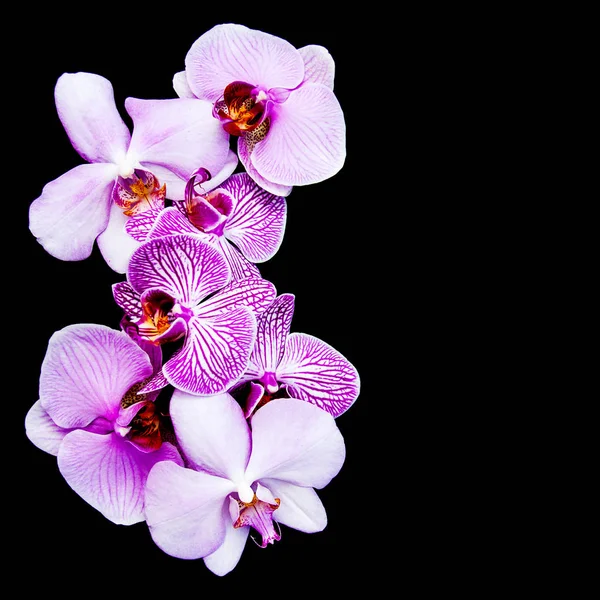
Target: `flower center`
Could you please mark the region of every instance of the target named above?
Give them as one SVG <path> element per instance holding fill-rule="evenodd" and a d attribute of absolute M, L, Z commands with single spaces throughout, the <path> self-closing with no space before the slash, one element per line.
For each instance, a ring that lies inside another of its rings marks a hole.
<path fill-rule="evenodd" d="M 166 183 L 161 187 L 156 177 L 150 172 L 140 169 L 134 169 L 128 177 L 120 175 L 113 190 L 113 200 L 123 211 L 126 216 L 130 216 L 153 209 L 161 209 L 165 206 L 166 188 Z"/>
<path fill-rule="evenodd" d="M 269 96 L 264 90 L 247 83 L 239 81 L 234 81 L 225 88 L 223 98 L 215 103 L 213 113 L 223 124 L 223 128 L 231 135 L 240 136 L 262 127 L 268 129 L 268 112 Z"/>
<path fill-rule="evenodd" d="M 281 539 L 281 534 L 275 530 L 272 514 L 280 505 L 280 498 L 274 498 L 274 503 L 268 502 L 260 500 L 255 493 L 250 503 L 237 500 L 239 511 L 239 515 L 233 524 L 234 528 L 238 528 L 244 526 L 251 526 L 260 534 L 262 539 L 260 544 L 256 544 L 265 549 L 268 543 L 272 544 Z"/>

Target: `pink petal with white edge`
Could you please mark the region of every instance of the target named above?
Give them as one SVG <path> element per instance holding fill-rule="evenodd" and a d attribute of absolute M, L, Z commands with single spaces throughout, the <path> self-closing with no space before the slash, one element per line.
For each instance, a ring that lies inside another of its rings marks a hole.
<path fill-rule="evenodd" d="M 227 261 L 231 270 L 232 275 L 232 279 L 237 281 L 248 278 L 262 278 L 258 267 L 249 261 L 230 243 L 223 237 L 220 237 L 217 242 L 219 247 Z"/>
<path fill-rule="evenodd" d="M 123 438 L 114 433 L 100 435 L 81 430 L 77 430 L 68 434 L 61 444 L 58 455 L 58 466 L 62 475 L 74 491 L 111 521 L 117 524 L 130 525 L 144 520 L 144 488 L 150 469 L 156 464 L 162 461 L 175 461 L 179 466 L 183 463 L 175 447 L 165 441 L 156 452 L 145 453 L 141 452 Z"/>
<path fill-rule="evenodd" d="M 232 571 L 238 563 L 245 547 L 250 530 L 249 526 L 234 528 L 230 519 L 228 519 L 229 513 L 225 507 L 224 519 L 225 523 L 225 537 L 221 546 L 214 552 L 204 558 L 204 562 L 207 568 L 218 576 L 223 576 Z"/>
<path fill-rule="evenodd" d="M 86 259 L 91 253 L 95 239 L 108 225 L 111 203 L 111 194 L 116 174 L 116 166 L 109 164 L 79 165 L 43 187 L 42 195 L 31 204 L 29 211 L 29 229 L 48 253 L 59 259 L 72 261 Z"/>
<path fill-rule="evenodd" d="M 266 478 L 261 481 L 281 503 L 278 509 L 274 511 L 273 518 L 280 523 L 297 530 L 307 533 L 315 533 L 323 530 L 327 524 L 327 517 L 325 509 L 320 499 L 314 489 L 310 487 L 302 487 L 279 480 Z"/>
<path fill-rule="evenodd" d="M 264 262 L 273 257 L 279 248 L 283 239 L 287 212 L 287 206 L 285 198 L 271 194 L 258 186 L 247 173 L 239 173 L 230 177 L 221 187 L 230 193 L 237 200 L 237 204 L 232 214 L 225 224 L 224 235 L 235 244 L 246 258 L 253 262 Z"/>
<path fill-rule="evenodd" d="M 256 370 L 262 375 L 266 370 L 275 373 L 285 351 L 286 341 L 289 334 L 294 311 L 295 296 L 291 294 L 282 294 L 275 299 L 265 312 L 261 314 L 257 321 L 257 337 L 255 347 L 251 359 L 251 363 L 256 366 Z"/>
<path fill-rule="evenodd" d="M 195 98 L 195 97 L 188 84 L 185 70 L 175 74 L 173 78 L 173 87 L 175 91 L 180 98 Z"/>
<path fill-rule="evenodd" d="M 29 440 L 37 447 L 47 453 L 57 456 L 60 445 L 65 436 L 72 430 L 60 427 L 56 425 L 38 400 L 31 408 L 28 412 L 25 419 L 25 424 L 26 434 Z"/>
<path fill-rule="evenodd" d="M 327 49 L 318 45 L 309 45 L 299 49 L 299 52 L 303 59 L 305 67 L 304 82 L 319 83 L 327 86 L 332 91 L 334 87 L 335 65 L 334 60 Z"/>
<path fill-rule="evenodd" d="M 230 24 L 216 25 L 195 41 L 185 59 L 187 79 L 190 88 L 196 97 L 205 99 L 213 103 L 222 97 L 225 87 L 236 80 L 267 89 L 280 87 L 292 89 L 301 84 L 304 73 L 304 65 L 301 55 L 289 42 L 269 34 L 240 25 Z"/>
<path fill-rule="evenodd" d="M 195 396 L 175 389 L 171 399 L 169 411 L 178 441 L 185 455 L 197 469 L 228 479 L 235 483 L 243 479 L 245 469 L 249 459 L 251 446 L 250 431 L 239 404 L 227 393 L 206 397 Z"/>
<path fill-rule="evenodd" d="M 227 497 L 234 489 L 234 485 L 226 479 L 180 467 L 172 462 L 162 462 L 155 466 L 148 477 L 145 496 L 145 507 L 146 519 L 153 540 L 163 551 L 172 556 L 184 559 L 192 559 L 204 557 L 216 551 L 224 541 L 226 527 L 231 525 L 231 521 L 225 517 L 224 505 Z"/>
<path fill-rule="evenodd" d="M 98 246 L 103 257 L 106 262 L 111 269 L 120 274 L 126 273 L 127 267 L 131 256 L 135 250 L 139 247 L 140 243 L 130 236 L 126 229 L 126 225 L 129 219 L 116 204 L 112 204 L 108 225 L 105 230 L 98 236 L 97 240 Z"/>
<path fill-rule="evenodd" d="M 210 294 L 217 291 L 227 284 L 230 278 L 230 272 L 226 261 L 218 249 L 196 237 L 182 234 L 154 239 L 142 244 L 133 254 L 130 260 L 128 271 L 128 281 L 137 292 L 141 293 L 152 288 L 157 288 L 172 296 L 177 301 L 191 307 Z"/>
<path fill-rule="evenodd" d="M 271 305 L 276 296 L 276 289 L 270 281 L 259 278 L 247 278 L 237 281 L 233 281 L 219 291 L 209 299 L 204 302 L 197 308 L 196 313 L 199 317 L 214 317 L 226 313 L 234 308 L 245 306 L 251 309 L 256 314 L 261 314 Z"/>
<path fill-rule="evenodd" d="M 359 395 L 360 385 L 359 375 L 353 365 L 339 352 L 318 338 L 306 334 L 293 332 L 288 338 L 284 356 L 276 372 L 276 380 L 286 384 L 291 396 L 310 402 L 337 417 L 349 409 Z"/>
<path fill-rule="evenodd" d="M 163 373 L 170 384 L 181 391 L 203 396 L 219 394 L 230 388 L 241 376 L 246 368 L 256 335 L 256 320 L 251 310 L 245 307 L 239 307 L 210 318 L 193 317 L 188 324 L 188 335 L 182 350 L 163 365 Z"/>
<path fill-rule="evenodd" d="M 147 236 L 148 240 L 163 237 L 170 235 L 185 234 L 196 236 L 206 242 L 210 242 L 213 237 L 200 231 L 184 216 L 178 208 L 172 207 L 168 207 L 161 212 L 149 231 Z"/>
<path fill-rule="evenodd" d="M 147 354 L 123 332 L 114 330 L 102 325 L 88 324 L 79 324 L 66 327 L 54 333 L 49 341 L 48 348 L 41 367 L 40 384 L 40 397 L 43 407 L 58 426 L 68 428 L 84 427 L 100 416 L 110 420 L 116 418 L 122 398 L 131 387 L 152 374 L 152 367 Z"/>
<path fill-rule="evenodd" d="M 244 137 L 239 137 L 237 147 L 240 161 L 248 174 L 261 188 L 268 192 L 278 196 L 287 197 L 291 192 L 294 186 L 288 185 L 283 185 L 268 181 L 268 180 L 261 176 L 261 175 L 254 166 L 251 159 L 251 151 Z"/>
<path fill-rule="evenodd" d="M 128 154 L 130 161 L 144 163 L 163 183 L 167 183 L 167 197 L 171 197 L 169 193 L 169 182 L 162 179 L 152 165 L 162 166 L 186 181 L 192 172 L 201 166 L 208 169 L 210 173 L 217 173 L 224 167 L 229 154 L 229 137 L 217 119 L 213 117 L 211 104 L 205 101 L 192 99 L 145 100 L 126 98 L 125 106 L 134 123 L 134 130 Z"/>
<path fill-rule="evenodd" d="M 341 169 L 345 161 L 346 151 L 346 138 L 344 114 L 336 97 L 330 89 L 321 84 L 306 83 L 297 90 L 293 91 L 286 102 L 273 107 L 271 126 L 265 140 L 256 144 L 251 155 L 251 161 L 261 176 L 270 181 L 285 185 L 305 185 L 317 183 L 333 176 Z"/>
<path fill-rule="evenodd" d="M 130 140 L 130 132 L 121 117 L 115 104 L 113 86 L 107 79 L 95 74 L 80 72 L 78 73 L 66 73 L 59 77 L 55 89 L 55 101 L 59 117 L 75 149 L 85 161 L 92 163 L 112 163 L 117 164 L 125 157 Z"/>
<path fill-rule="evenodd" d="M 266 478 L 280 479 L 299 486 L 321 488 L 328 484 L 341 468 L 345 458 L 345 447 L 343 438 L 332 416 L 328 413 L 308 403 L 292 398 L 283 398 L 271 401 L 259 409 L 251 419 L 252 437 L 252 453 L 246 472 L 247 481 L 262 481 Z"/>

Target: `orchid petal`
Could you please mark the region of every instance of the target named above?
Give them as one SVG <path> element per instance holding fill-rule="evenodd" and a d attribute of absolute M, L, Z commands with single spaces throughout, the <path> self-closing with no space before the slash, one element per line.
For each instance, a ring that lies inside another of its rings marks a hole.
<path fill-rule="evenodd" d="M 75 149 L 85 161 L 92 163 L 109 163 L 118 164 L 125 156 L 130 140 L 130 134 L 115 105 L 113 86 L 106 78 L 90 73 L 80 72 L 78 73 L 65 73 L 59 77 L 55 89 L 55 101 L 59 117 Z"/>
<path fill-rule="evenodd" d="M 245 173 L 239 173 L 230 177 L 221 187 L 230 193 L 237 200 L 237 204 L 231 216 L 227 221 L 224 230 L 224 235 L 235 244 L 246 258 L 253 262 L 263 262 L 272 258 L 279 248 L 283 239 L 286 220 L 287 206 L 285 198 L 271 194 L 261 188 Z"/>
<path fill-rule="evenodd" d="M 315 533 L 323 530 L 327 524 L 327 517 L 325 509 L 320 499 L 314 489 L 310 487 L 302 487 L 276 479 L 262 479 L 263 484 L 281 501 L 279 507 L 273 514 L 273 518 L 280 523 L 297 530 L 307 533 Z"/>
<path fill-rule="evenodd" d="M 333 90 L 334 86 L 335 66 L 334 60 L 326 48 L 318 45 L 308 45 L 298 50 L 303 59 L 305 67 L 304 82 L 319 83 L 324 85 Z"/>
<path fill-rule="evenodd" d="M 162 211 L 152 226 L 148 234 L 148 240 L 163 237 L 170 235 L 185 234 L 196 236 L 206 242 L 210 242 L 212 237 L 199 230 L 182 214 L 178 208 L 170 207 Z"/>
<path fill-rule="evenodd" d="M 277 196 L 288 197 L 294 187 L 290 185 L 283 185 L 269 181 L 262 176 L 253 165 L 251 158 L 251 150 L 249 145 L 244 137 L 239 137 L 237 147 L 239 158 L 245 170 L 252 179 L 262 188 L 266 191 Z"/>
<path fill-rule="evenodd" d="M 115 283 L 112 287 L 113 296 L 117 305 L 121 308 L 128 317 L 136 320 L 142 317 L 143 313 L 140 296 L 131 286 L 127 281 Z"/>
<path fill-rule="evenodd" d="M 183 391 L 202 396 L 218 394 L 230 388 L 244 372 L 256 337 L 256 320 L 251 310 L 245 307 L 239 307 L 208 318 L 193 317 L 188 323 L 188 335 L 181 352 L 167 361 L 163 368 L 163 373 L 171 385 Z"/>
<path fill-rule="evenodd" d="M 54 333 L 49 341 L 47 352 L 42 363 L 40 381 L 40 396 L 42 405 L 57 425 L 67 428 L 84 427 L 97 417 L 116 418 L 122 398 L 131 387 L 152 374 L 152 369 L 148 355 L 135 344 L 124 332 L 111 329 L 102 325 L 79 324 L 66 327 Z"/>
<path fill-rule="evenodd" d="M 162 368 L 160 371 L 156 372 L 154 376 L 140 389 L 139 393 L 146 394 L 150 394 L 158 391 L 169 385 L 169 383 L 164 375 Z"/>
<path fill-rule="evenodd" d="M 195 98 L 195 97 L 188 84 L 185 70 L 175 74 L 173 78 L 173 87 L 175 91 L 180 98 Z"/>
<path fill-rule="evenodd" d="M 116 272 L 122 274 L 126 272 L 129 260 L 134 251 L 141 244 L 129 235 L 126 229 L 126 225 L 129 219 L 116 204 L 112 204 L 108 225 L 105 230 L 98 236 L 97 240 L 98 246 L 102 255 L 108 266 Z"/>
<path fill-rule="evenodd" d="M 353 365 L 339 352 L 318 338 L 302 333 L 292 333 L 288 338 L 284 355 L 276 372 L 277 381 L 287 384 L 288 393 L 293 397 L 308 401 L 336 417 L 342 414 L 352 405 L 359 395 L 360 383 L 359 376 Z"/>
<path fill-rule="evenodd" d="M 30 409 L 27 414 L 25 420 L 25 424 L 26 434 L 29 440 L 37 447 L 47 453 L 57 456 L 60 445 L 65 436 L 72 430 L 57 426 L 43 407 L 39 399 Z"/>
<path fill-rule="evenodd" d="M 246 278 L 242 280 L 232 282 L 225 286 L 209 299 L 203 302 L 196 310 L 197 315 L 203 317 L 214 317 L 235 308 L 242 306 L 248 306 L 254 313 L 259 314 L 266 310 L 272 303 L 276 296 L 276 290 L 274 286 L 271 282 L 260 277 L 256 278 Z"/>
<path fill-rule="evenodd" d="M 58 455 L 58 466 L 62 475 L 74 491 L 111 521 L 117 524 L 129 525 L 143 521 L 144 488 L 149 471 L 157 463 L 164 461 L 183 464 L 179 454 L 175 447 L 165 441 L 156 452 L 142 453 L 126 440 L 114 433 L 100 435 L 81 430 L 77 430 L 68 434 L 61 444 Z"/>
<path fill-rule="evenodd" d="M 205 99 L 213 103 L 221 98 L 227 85 L 235 81 L 240 81 L 267 89 L 281 87 L 292 89 L 301 84 L 304 73 L 304 65 L 301 55 L 289 42 L 272 35 L 240 25 L 230 24 L 216 25 L 195 41 L 185 58 L 187 80 L 190 88 L 196 97 Z"/>
<path fill-rule="evenodd" d="M 144 164 L 161 166 L 169 170 L 185 181 L 200 165 L 215 174 L 223 168 L 229 153 L 229 137 L 212 113 L 212 105 L 205 101 L 193 99 L 143 100 L 128 97 L 125 102 L 125 106 L 135 125 L 128 155 L 130 159 Z M 166 180 L 167 186 L 167 194 L 169 198 L 169 186 Z M 150 171 L 155 172 L 151 167 Z"/>
<path fill-rule="evenodd" d="M 291 294 L 282 294 L 275 299 L 266 311 L 261 314 L 257 321 L 257 335 L 256 344 L 251 359 L 251 364 L 256 365 L 257 371 L 262 371 L 261 376 L 264 371 L 275 372 L 285 352 L 287 338 L 289 334 L 294 311 L 295 296 Z"/>
<path fill-rule="evenodd" d="M 225 505 L 223 518 L 225 522 L 225 536 L 222 545 L 214 552 L 204 557 L 204 562 L 207 568 L 218 576 L 223 576 L 232 571 L 238 563 L 243 552 L 250 530 L 249 526 L 234 528 L 232 522 L 228 519 L 229 513 Z"/>
<path fill-rule="evenodd" d="M 79 165 L 43 187 L 42 195 L 32 202 L 29 211 L 29 229 L 48 253 L 59 259 L 72 261 L 85 259 L 90 255 L 96 237 L 106 228 L 109 218 L 111 202 L 111 192 L 116 174 L 116 166 L 108 164 Z"/>
<path fill-rule="evenodd" d="M 166 553 L 177 558 L 192 559 L 203 557 L 215 552 L 224 541 L 226 526 L 231 526 L 231 522 L 226 520 L 223 508 L 227 495 L 233 491 L 235 486 L 229 480 L 181 467 L 172 462 L 161 462 L 153 468 L 147 480 L 145 499 L 145 510 L 147 523 L 154 542 Z"/>
<path fill-rule="evenodd" d="M 274 107 L 271 126 L 265 140 L 256 144 L 251 155 L 252 164 L 266 180 L 285 185 L 304 185 L 317 183 L 335 175 L 343 166 L 346 154 L 344 114 L 336 97 L 330 89 L 320 84 L 307 83 L 291 93 L 287 101 Z"/>
<path fill-rule="evenodd" d="M 232 279 L 237 281 L 248 278 L 262 278 L 258 267 L 246 259 L 237 248 L 228 242 L 224 237 L 220 237 L 218 240 L 219 247 L 228 263 L 232 274 Z"/>
<path fill-rule="evenodd" d="M 192 307 L 205 297 L 226 285 L 230 278 L 230 272 L 226 261 L 218 249 L 202 241 L 197 237 L 181 234 L 151 240 L 141 245 L 133 254 L 130 260 L 128 271 L 128 279 L 134 290 L 141 293 L 151 288 L 158 288 L 170 295 L 177 301 Z"/>
<path fill-rule="evenodd" d="M 341 469 L 345 456 L 345 448 L 343 438 L 332 416 L 328 413 L 308 403 L 291 398 L 280 398 L 272 401 L 259 408 L 251 419 L 252 437 L 252 453 L 246 472 L 247 481 L 255 481 L 270 478 L 280 479 L 296 485 L 319 488 L 324 487 Z"/>
<path fill-rule="evenodd" d="M 244 414 L 245 418 L 249 418 L 258 405 L 260 401 L 264 395 L 264 387 L 260 384 L 255 383 L 251 380 L 248 385 L 249 387 L 245 405 Z M 246 378 L 244 376 L 242 379 Z"/>
<path fill-rule="evenodd" d="M 130 217 L 125 224 L 125 229 L 128 235 L 138 242 L 143 243 L 149 238 L 149 234 L 154 224 L 164 209 L 150 209 Z"/>
<path fill-rule="evenodd" d="M 237 482 L 243 479 L 245 469 L 249 459 L 251 446 L 250 430 L 238 403 L 227 393 L 205 397 L 196 396 L 175 390 L 171 399 L 169 411 L 178 441 L 187 459 L 199 470 Z"/>

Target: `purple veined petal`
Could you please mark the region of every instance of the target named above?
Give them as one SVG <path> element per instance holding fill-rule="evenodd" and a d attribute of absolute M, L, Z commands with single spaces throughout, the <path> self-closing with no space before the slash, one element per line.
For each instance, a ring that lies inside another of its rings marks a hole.
<path fill-rule="evenodd" d="M 116 418 L 122 398 L 131 387 L 152 374 L 152 369 L 148 355 L 135 344 L 124 332 L 114 330 L 102 325 L 88 324 L 69 325 L 54 333 L 49 341 L 48 348 L 41 367 L 40 384 L 40 397 L 43 407 L 58 426 L 68 428 L 84 427 L 98 417 Z"/>
<path fill-rule="evenodd" d="M 205 99 L 213 103 L 222 97 L 225 87 L 236 80 L 267 89 L 281 87 L 293 89 L 303 81 L 304 65 L 301 55 L 289 42 L 269 34 L 240 25 L 230 24 L 216 25 L 195 41 L 185 59 L 187 79 L 190 88 L 196 97 Z"/>
<path fill-rule="evenodd" d="M 63 428 L 56 425 L 38 400 L 30 409 L 27 414 L 25 420 L 25 424 L 26 434 L 29 440 L 37 447 L 47 453 L 57 456 L 60 445 L 64 438 L 72 429 Z"/>
<path fill-rule="evenodd" d="M 181 391 L 203 396 L 219 394 L 230 388 L 241 376 L 245 371 L 256 336 L 256 320 L 251 310 L 246 307 L 239 307 L 208 318 L 193 317 L 188 323 L 188 336 L 180 353 L 167 361 L 163 367 L 163 373 L 170 384 Z"/>
<path fill-rule="evenodd" d="M 279 498 L 281 502 L 278 509 L 274 511 L 273 518 L 281 524 L 306 533 L 315 533 L 323 530 L 327 524 L 327 517 L 325 509 L 320 499 L 314 489 L 310 487 L 302 487 L 280 480 L 267 478 L 260 481 L 272 492 L 274 497 Z"/>
<path fill-rule="evenodd" d="M 230 279 L 230 271 L 226 261 L 218 249 L 194 236 L 181 234 L 151 240 L 141 245 L 133 254 L 130 260 L 128 271 L 128 280 L 135 291 L 142 293 L 151 288 L 157 288 L 168 294 L 178 301 L 192 307 L 210 294 L 224 287 Z"/>
<path fill-rule="evenodd" d="M 303 59 L 305 67 L 304 82 L 319 83 L 324 85 L 333 90 L 334 86 L 335 66 L 334 60 L 326 48 L 318 45 L 309 45 L 299 49 L 299 52 Z"/>
<path fill-rule="evenodd" d="M 177 438 L 186 457 L 195 468 L 229 480 L 235 483 L 243 480 L 245 469 L 249 459 L 251 446 L 250 431 L 242 410 L 238 403 L 227 393 L 204 397 L 194 396 L 175 389 L 171 399 L 169 411 Z"/>
<path fill-rule="evenodd" d="M 181 212 L 178 208 L 172 207 L 168 207 L 162 211 L 152 226 L 148 234 L 148 240 L 172 235 L 185 234 L 196 236 L 208 243 L 212 240 L 213 236 L 206 234 L 195 227 L 190 222 Z"/>
<path fill-rule="evenodd" d="M 130 218 L 123 214 L 122 210 L 114 203 L 111 207 L 110 217 L 106 229 L 98 236 L 97 240 L 98 246 L 103 257 L 106 262 L 111 269 L 120 274 L 126 273 L 127 267 L 131 256 L 135 250 L 141 243 L 129 235 L 126 229 L 126 225 Z"/>
<path fill-rule="evenodd" d="M 75 261 L 87 258 L 91 253 L 95 239 L 107 227 L 111 205 L 111 192 L 116 174 L 116 166 L 109 164 L 78 165 L 44 187 L 41 196 L 34 200 L 29 209 L 29 229 L 48 253 L 61 260 Z"/>
<path fill-rule="evenodd" d="M 78 73 L 65 73 L 59 78 L 55 87 L 55 101 L 59 117 L 75 149 L 85 161 L 92 163 L 112 163 L 117 164 L 125 157 L 130 140 L 130 132 L 121 117 L 115 104 L 113 88 L 108 80 L 96 74 L 80 72 Z"/>
<path fill-rule="evenodd" d="M 245 526 L 234 528 L 226 504 L 223 509 L 223 519 L 225 523 L 225 536 L 222 545 L 214 552 L 204 557 L 204 562 L 207 568 L 215 574 L 219 576 L 223 576 L 232 571 L 238 563 L 243 552 L 250 530 L 250 526 Z"/>
<path fill-rule="evenodd" d="M 251 361 L 256 367 L 261 376 L 266 370 L 275 373 L 285 351 L 287 338 L 289 334 L 294 311 L 295 296 L 291 294 L 282 294 L 275 299 L 267 309 L 257 318 L 257 335 L 255 347 L 252 354 Z"/>
<path fill-rule="evenodd" d="M 264 395 L 264 387 L 260 384 L 255 383 L 250 380 L 249 384 L 249 391 L 246 400 L 244 411 L 244 416 L 247 420 L 258 405 L 260 401 Z"/>
<path fill-rule="evenodd" d="M 268 180 L 261 176 L 261 175 L 254 166 L 251 159 L 251 149 L 244 137 L 239 137 L 237 147 L 240 161 L 248 174 L 258 185 L 266 191 L 277 196 L 288 197 L 294 187 L 290 185 L 283 185 L 268 181 Z"/>
<path fill-rule="evenodd" d="M 137 319 L 141 318 L 143 313 L 140 296 L 131 286 L 128 282 L 124 281 L 113 284 L 112 288 L 113 296 L 117 305 L 122 309 L 127 316 L 133 319 Z"/>
<path fill-rule="evenodd" d="M 208 169 L 210 173 L 218 173 L 224 166 L 229 154 L 229 136 L 223 129 L 218 119 L 213 118 L 211 103 L 195 99 L 141 100 L 134 98 L 126 98 L 125 106 L 134 123 L 134 129 L 128 154 L 131 159 L 150 166 L 149 170 L 160 178 L 153 165 L 162 166 L 186 181 L 190 174 L 200 166 Z M 167 180 L 160 180 L 167 184 L 167 197 L 171 197 Z"/>
<path fill-rule="evenodd" d="M 78 429 L 68 434 L 61 444 L 58 455 L 58 465 L 60 472 L 73 490 L 108 519 L 117 524 L 130 525 L 144 520 L 144 490 L 149 471 L 154 465 L 164 460 L 180 465 L 184 464 L 175 447 L 165 441 L 156 452 L 142 453 L 126 440 L 114 433 L 100 435 Z"/>
<path fill-rule="evenodd" d="M 204 557 L 216 551 L 222 545 L 225 535 L 225 528 L 227 524 L 223 507 L 227 497 L 236 487 L 229 480 L 181 467 L 172 462 L 162 462 L 155 466 L 148 477 L 145 496 L 145 509 L 146 519 L 153 540 L 165 553 L 178 558 L 191 559 Z"/>
<path fill-rule="evenodd" d="M 163 210 L 164 209 L 151 209 L 130 217 L 125 224 L 125 229 L 128 235 L 138 242 L 142 243 L 147 240 L 152 227 Z"/>
<path fill-rule="evenodd" d="M 160 371 L 156 372 L 154 376 L 140 389 L 139 394 L 151 394 L 155 392 L 159 391 L 168 385 L 169 383 L 164 375 L 162 368 Z M 175 353 L 172 358 L 173 358 L 177 355 Z"/>
<path fill-rule="evenodd" d="M 287 205 L 284 197 L 273 195 L 258 186 L 247 173 L 239 173 L 230 177 L 222 186 L 227 191 L 237 200 L 237 204 L 232 214 L 225 224 L 224 235 L 233 242 L 246 258 L 253 262 L 263 262 L 272 258 L 279 248 L 283 239 L 287 212 Z"/>
<path fill-rule="evenodd" d="M 173 78 L 173 87 L 175 91 L 180 98 L 195 98 L 195 97 L 188 84 L 185 70 L 175 74 Z"/>
<path fill-rule="evenodd" d="M 308 403 L 292 398 L 281 398 L 267 403 L 256 412 L 251 419 L 252 437 L 252 453 L 246 472 L 247 481 L 262 481 L 266 478 L 279 479 L 299 486 L 321 488 L 328 484 L 341 468 L 345 458 L 345 447 L 343 438 L 332 416 L 328 413 Z"/>
<path fill-rule="evenodd" d="M 276 289 L 270 281 L 259 278 L 247 278 L 237 281 L 232 281 L 195 309 L 198 316 L 204 318 L 211 318 L 241 306 L 245 306 L 251 309 L 254 313 L 259 314 L 266 310 L 276 297 Z"/>
<path fill-rule="evenodd" d="M 353 365 L 339 352 L 321 340 L 306 334 L 293 332 L 287 340 L 285 353 L 276 372 L 276 377 L 279 382 L 286 384 L 290 396 L 310 402 L 337 417 L 346 411 L 352 405 L 359 395 L 360 385 L 359 375 Z"/>
<path fill-rule="evenodd" d="M 237 281 L 248 278 L 262 278 L 258 267 L 249 261 L 230 243 L 223 237 L 220 237 L 217 242 L 222 252 L 230 267 L 232 275 L 232 279 Z"/>
<path fill-rule="evenodd" d="M 274 107 L 269 131 L 264 141 L 256 144 L 251 155 L 251 161 L 261 176 L 270 181 L 285 185 L 306 185 L 320 182 L 335 175 L 344 165 L 346 154 L 346 139 L 344 114 L 336 97 L 330 89 L 321 84 L 306 83 L 291 93 L 287 101 Z"/>

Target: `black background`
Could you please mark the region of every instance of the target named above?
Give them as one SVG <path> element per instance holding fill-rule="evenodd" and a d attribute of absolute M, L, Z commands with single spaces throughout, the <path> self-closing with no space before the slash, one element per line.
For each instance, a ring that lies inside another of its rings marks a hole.
<path fill-rule="evenodd" d="M 374 592 L 385 574 L 410 578 L 420 569 L 422 548 L 414 536 L 407 556 L 406 539 L 415 521 L 406 508 L 406 498 L 419 492 L 409 492 L 408 475 L 417 452 L 403 445 L 403 382 L 408 378 L 400 348 L 399 323 L 412 317 L 402 313 L 411 254 L 399 259 L 403 242 L 401 220 L 403 161 L 400 153 L 402 124 L 401 94 L 381 84 L 372 68 L 383 56 L 376 33 L 350 31 L 342 26 L 318 29 L 312 19 L 269 25 L 261 20 L 223 18 L 209 22 L 200 9 L 194 15 L 114 15 L 110 18 L 69 16 L 20 22 L 9 51 L 11 55 L 9 110 L 5 125 L 10 134 L 10 176 L 5 182 L 5 239 L 10 277 L 5 298 L 12 347 L 7 375 L 14 387 L 7 402 L 11 421 L 5 425 L 15 439 L 7 465 L 14 487 L 7 493 L 10 519 L 16 525 L 9 545 L 13 562 L 32 567 L 44 586 L 73 580 L 93 582 L 110 592 L 120 575 L 132 588 L 123 592 L 146 593 L 164 581 L 179 586 L 228 591 L 240 584 L 261 586 L 270 593 L 282 582 L 300 590 L 337 589 L 365 580 Z M 97 323 L 117 328 L 121 314 L 112 299 L 111 284 L 124 279 L 105 264 L 96 246 L 91 257 L 81 262 L 62 262 L 48 255 L 28 231 L 28 208 L 46 184 L 84 161 L 73 149 L 56 114 L 53 96 L 55 82 L 63 72 L 87 71 L 107 77 L 114 86 L 117 105 L 127 125 L 132 125 L 122 106 L 126 97 L 173 98 L 172 75 L 184 68 L 184 58 L 191 44 L 203 33 L 220 22 L 235 22 L 282 37 L 298 48 L 312 43 L 326 47 L 336 62 L 335 93 L 346 115 L 347 157 L 341 172 L 323 183 L 294 188 L 288 199 L 288 216 L 283 244 L 274 258 L 260 266 L 262 276 L 273 282 L 279 293 L 294 293 L 297 302 L 291 330 L 315 335 L 341 352 L 359 370 L 362 392 L 354 405 L 336 421 L 346 441 L 347 457 L 340 474 L 319 493 L 329 517 L 325 531 L 308 535 L 285 527 L 280 542 L 263 550 L 249 542 L 235 571 L 219 579 L 199 561 L 184 561 L 168 556 L 155 546 L 144 523 L 128 527 L 114 525 L 75 494 L 61 477 L 54 457 L 36 448 L 26 437 L 23 422 L 31 405 L 38 399 L 38 378 L 48 339 L 54 331 L 75 323 Z M 397 80 L 400 72 L 390 72 L 390 78 Z"/>

